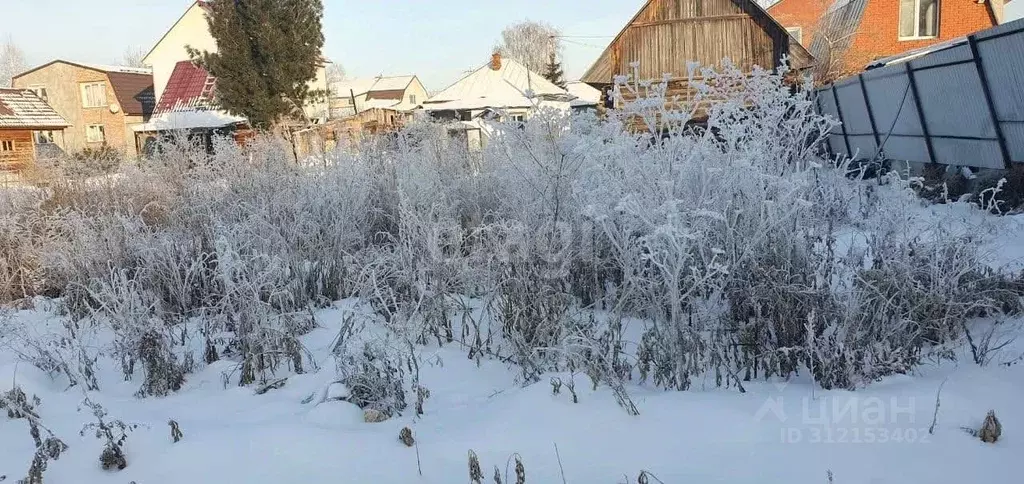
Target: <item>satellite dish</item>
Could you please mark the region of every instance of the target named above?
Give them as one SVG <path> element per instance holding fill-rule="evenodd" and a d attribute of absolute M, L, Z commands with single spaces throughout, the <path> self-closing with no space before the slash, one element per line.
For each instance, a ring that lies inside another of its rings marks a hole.
<path fill-rule="evenodd" d="M 120 111 L 120 107 L 117 103 L 112 103 L 109 107 L 110 112 L 115 114 L 119 112 Z"/>

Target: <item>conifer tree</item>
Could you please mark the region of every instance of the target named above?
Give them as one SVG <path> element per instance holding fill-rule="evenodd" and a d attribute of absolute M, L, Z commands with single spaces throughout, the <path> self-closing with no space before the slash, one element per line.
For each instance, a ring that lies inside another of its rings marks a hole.
<path fill-rule="evenodd" d="M 565 88 L 566 84 L 563 78 L 564 74 L 561 63 L 556 60 L 555 54 L 551 54 L 545 72 L 544 77 L 551 82 L 561 88 Z"/>
<path fill-rule="evenodd" d="M 201 52 L 189 46 L 188 51 L 195 62 L 217 79 L 216 94 L 219 105 L 228 112 L 248 118 L 254 127 L 265 129 L 273 126 L 284 118 L 302 116 L 302 107 L 310 97 L 318 94 L 310 90 L 308 83 L 316 77 L 324 40 L 322 29 L 323 4 L 321 0 L 207 0 L 209 31 L 217 42 L 217 52 Z"/>

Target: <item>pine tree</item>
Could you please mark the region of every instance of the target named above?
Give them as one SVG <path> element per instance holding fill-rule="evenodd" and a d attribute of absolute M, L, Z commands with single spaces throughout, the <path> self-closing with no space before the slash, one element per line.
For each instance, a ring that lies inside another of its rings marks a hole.
<path fill-rule="evenodd" d="M 217 53 L 201 52 L 189 46 L 188 51 L 195 62 L 217 79 L 216 94 L 219 105 L 228 112 L 248 118 L 252 126 L 263 129 L 269 128 L 286 117 L 302 117 L 302 107 L 309 98 L 319 94 L 310 90 L 308 83 L 316 77 L 324 40 L 321 24 L 323 5 L 321 0 L 209 0 L 208 26 L 217 43 Z"/>
<path fill-rule="evenodd" d="M 563 78 L 564 73 L 560 62 L 557 62 L 555 55 L 551 53 L 544 77 L 551 82 L 559 87 L 564 89 L 566 84 Z"/>

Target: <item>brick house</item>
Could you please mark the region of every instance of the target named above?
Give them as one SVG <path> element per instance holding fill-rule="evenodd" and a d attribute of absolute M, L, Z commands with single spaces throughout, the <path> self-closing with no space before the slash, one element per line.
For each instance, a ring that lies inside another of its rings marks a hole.
<path fill-rule="evenodd" d="M 31 90 L 23 89 L 0 89 L 0 178 L 5 178 L 7 173 L 17 173 L 33 162 L 36 156 L 35 134 L 41 130 L 61 132 L 69 124 L 42 99 Z"/>
<path fill-rule="evenodd" d="M 964 36 L 1002 23 L 1004 6 L 1010 0 L 780 0 L 768 9 L 769 13 L 806 47 L 817 60 L 816 75 L 825 82 L 857 73 L 873 60 Z"/>
<path fill-rule="evenodd" d="M 41 131 L 35 134 L 37 144 L 55 144 L 65 152 L 74 153 L 88 149 L 113 148 L 130 158 L 138 156 L 132 127 L 149 120 L 155 105 L 152 77 L 148 69 L 97 65 L 57 60 L 48 63 L 15 76 L 12 81 L 15 88 L 32 90 L 68 122 L 70 126 L 59 135 L 54 131 Z"/>

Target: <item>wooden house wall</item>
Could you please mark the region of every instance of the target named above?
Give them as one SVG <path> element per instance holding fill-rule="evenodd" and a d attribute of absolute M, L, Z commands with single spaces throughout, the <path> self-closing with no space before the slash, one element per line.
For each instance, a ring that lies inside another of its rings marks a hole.
<path fill-rule="evenodd" d="M 0 151 L 0 172 L 18 172 L 30 165 L 34 162 L 35 156 L 35 148 L 32 130 L 24 129 L 0 129 L 0 141 L 9 141 L 13 142 L 13 151 Z"/>
<path fill-rule="evenodd" d="M 744 9 L 737 0 L 654 0 L 647 5 L 603 54 L 585 80 L 591 84 L 610 83 L 615 75 L 632 73 L 631 62 L 639 62 L 639 78 L 646 80 L 660 80 L 665 72 L 677 79 L 687 78 L 689 61 L 695 61 L 704 66 L 719 66 L 723 58 L 728 58 L 745 70 L 750 70 L 755 65 L 770 69 L 775 67 L 779 59 L 789 51 L 789 35 L 761 11 Z"/>

